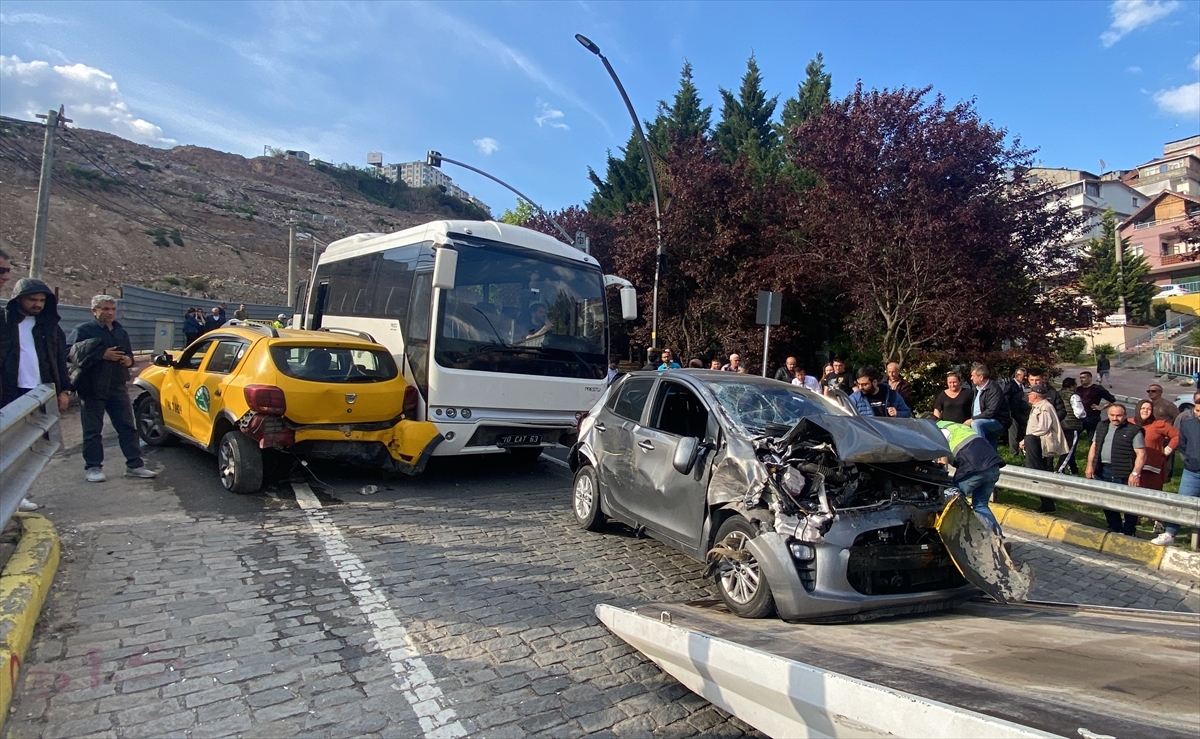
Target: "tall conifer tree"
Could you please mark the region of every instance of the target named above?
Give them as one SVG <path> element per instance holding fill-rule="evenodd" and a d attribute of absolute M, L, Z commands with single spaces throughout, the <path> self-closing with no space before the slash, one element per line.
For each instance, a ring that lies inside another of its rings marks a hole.
<path fill-rule="evenodd" d="M 723 101 L 721 122 L 716 126 L 714 138 L 726 161 L 732 163 L 744 156 L 759 176 L 776 171 L 780 161 L 779 137 L 771 121 L 778 101 L 778 96 L 768 98 L 762 88 L 762 76 L 753 53 L 747 61 L 747 69 L 737 96 L 722 87 L 720 91 Z"/>

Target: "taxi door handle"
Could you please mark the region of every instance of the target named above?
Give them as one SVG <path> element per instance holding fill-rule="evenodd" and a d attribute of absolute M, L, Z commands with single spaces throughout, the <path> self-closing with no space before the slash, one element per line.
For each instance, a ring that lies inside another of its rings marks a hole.
<path fill-rule="evenodd" d="M 184 383 L 183 386 L 185 389 L 190 388 L 190 383 Z"/>
<path fill-rule="evenodd" d="M 222 390 L 218 388 L 214 391 L 214 395 L 219 396 L 223 395 L 222 394 Z"/>
<path fill-rule="evenodd" d="M 596 422 L 594 427 L 597 431 L 602 433 L 606 431 L 605 425 L 601 422 Z"/>

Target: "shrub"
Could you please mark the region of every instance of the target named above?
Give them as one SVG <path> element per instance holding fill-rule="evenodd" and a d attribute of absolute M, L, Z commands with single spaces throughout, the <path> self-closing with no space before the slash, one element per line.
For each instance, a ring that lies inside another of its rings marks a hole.
<path fill-rule="evenodd" d="M 186 278 L 186 285 L 194 290 L 201 291 L 205 290 L 208 286 L 206 278 L 197 276 Z"/>
<path fill-rule="evenodd" d="M 171 241 L 176 245 L 181 247 L 185 245 L 184 244 L 180 231 L 176 228 L 172 228 L 169 235 Z"/>
<path fill-rule="evenodd" d="M 165 275 L 160 279 L 165 283 L 174 286 L 178 286 L 182 284 L 182 282 L 177 276 L 173 275 Z"/>
<path fill-rule="evenodd" d="M 169 247 L 170 243 L 167 239 L 166 231 L 162 228 L 156 228 L 154 229 L 146 229 L 144 233 L 145 233 L 153 238 L 153 242 L 156 246 L 165 247 Z"/>
<path fill-rule="evenodd" d="M 1083 337 L 1077 336 L 1069 336 L 1063 338 L 1057 342 L 1056 353 L 1060 361 L 1071 363 L 1076 363 L 1087 347 L 1087 342 Z"/>
<path fill-rule="evenodd" d="M 1094 352 L 1096 357 L 1103 357 L 1115 355 L 1115 347 L 1110 343 L 1096 345 Z"/>

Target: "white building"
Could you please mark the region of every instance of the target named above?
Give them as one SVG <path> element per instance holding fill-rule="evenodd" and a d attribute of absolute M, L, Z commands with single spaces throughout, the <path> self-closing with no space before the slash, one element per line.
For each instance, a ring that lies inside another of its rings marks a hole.
<path fill-rule="evenodd" d="M 1130 185 L 1148 198 L 1164 191 L 1176 192 L 1193 197 L 1200 197 L 1200 135 L 1198 135 L 1165 144 L 1163 148 L 1163 156 L 1139 166 L 1136 171 L 1136 178 L 1127 178 Z"/>
<path fill-rule="evenodd" d="M 381 169 L 382 176 L 393 182 L 402 181 L 410 187 L 422 187 L 439 186 L 444 188 L 446 193 L 461 200 L 472 203 L 490 213 L 490 208 L 459 186 L 439 168 L 431 166 L 421 160 L 415 162 L 384 164 Z"/>
<path fill-rule="evenodd" d="M 1071 214 L 1084 217 L 1084 221 L 1079 230 L 1070 238 L 1070 242 L 1082 250 L 1088 239 L 1100 237 L 1103 212 L 1109 208 L 1113 210 L 1119 222 L 1124 221 L 1148 202 L 1149 198 L 1131 187 L 1116 179 L 1103 179 L 1088 171 L 1056 168 L 1031 168 L 1030 175 L 1031 180 L 1052 183 L 1051 197 L 1067 201 Z"/>

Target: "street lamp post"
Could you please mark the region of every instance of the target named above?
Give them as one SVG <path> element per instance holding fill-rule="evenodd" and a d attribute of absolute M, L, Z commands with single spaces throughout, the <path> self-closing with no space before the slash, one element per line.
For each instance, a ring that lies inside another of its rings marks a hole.
<path fill-rule="evenodd" d="M 653 292 L 651 341 L 652 347 L 657 348 L 657 308 L 662 267 L 665 261 L 665 251 L 662 239 L 662 231 L 660 201 L 656 175 L 648 144 L 639 119 L 623 86 L 611 65 L 595 43 L 581 34 L 575 34 L 575 38 L 581 45 L 600 59 L 616 86 L 632 119 L 644 160 L 648 169 L 655 210 L 657 247 L 656 252 Z"/>
<path fill-rule="evenodd" d="M 427 154 L 427 165 L 439 168 L 443 161 L 462 167 L 488 178 L 506 188 L 531 205 L 544 217 L 551 222 L 562 235 L 567 243 L 578 246 L 583 251 L 583 247 L 577 240 L 573 242 L 567 231 L 556 221 L 551 217 L 534 201 L 507 183 L 484 171 L 462 162 L 445 157 L 439 152 L 430 150 Z"/>

